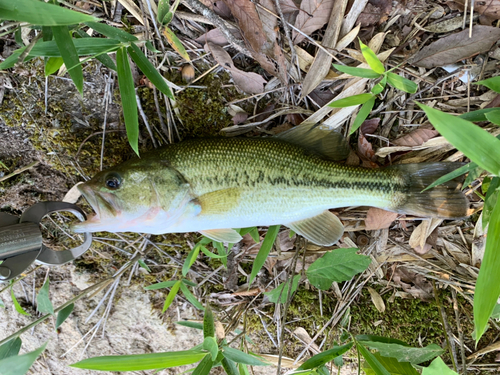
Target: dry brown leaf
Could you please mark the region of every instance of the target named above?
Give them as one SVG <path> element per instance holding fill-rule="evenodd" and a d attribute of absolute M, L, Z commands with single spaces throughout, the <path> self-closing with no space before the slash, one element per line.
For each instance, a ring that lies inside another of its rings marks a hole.
<path fill-rule="evenodd" d="M 261 75 L 251 72 L 245 72 L 240 70 L 235 67 L 229 54 L 221 47 L 212 43 L 205 44 L 205 49 L 207 52 L 211 52 L 214 58 L 219 64 L 219 65 L 228 70 L 232 77 L 235 84 L 246 93 L 253 94 L 262 93 L 264 90 L 265 79 Z"/>
<path fill-rule="evenodd" d="M 421 299 L 425 301 L 430 301 L 432 298 L 433 288 L 431 283 L 425 279 L 425 277 L 421 275 L 414 272 L 410 271 L 404 267 L 398 267 L 393 275 L 393 279 L 395 283 L 401 286 L 404 291 L 412 295 L 413 297 Z"/>
<path fill-rule="evenodd" d="M 472 30 L 472 36 L 470 39 L 468 29 L 451 35 L 438 40 L 425 47 L 408 61 L 413 65 L 430 69 L 431 68 L 445 66 L 487 51 L 500 39 L 500 29 L 488 26 L 475 25 Z"/>
<path fill-rule="evenodd" d="M 412 232 L 409 241 L 409 245 L 419 254 L 424 254 L 428 252 L 432 247 L 428 240 L 429 236 L 433 233 L 433 231 L 444 221 L 441 219 L 432 218 L 434 219 L 422 220 L 421 224 Z"/>
<path fill-rule="evenodd" d="M 392 1 L 388 0 L 370 0 L 363 11 L 359 16 L 356 23 L 363 27 L 380 24 L 386 21 L 392 9 Z"/>
<path fill-rule="evenodd" d="M 388 211 L 378 208 L 372 207 L 368 210 L 365 222 L 366 230 L 376 230 L 389 228 L 392 222 L 398 217 L 398 213 Z"/>
<path fill-rule="evenodd" d="M 386 308 L 385 304 L 382 298 L 378 292 L 374 289 L 370 287 L 367 287 L 368 290 L 370 294 L 372 301 L 376 308 L 380 313 L 384 313 Z"/>
<path fill-rule="evenodd" d="M 364 134 L 374 134 L 380 122 L 380 118 L 372 118 L 374 119 L 365 120 L 362 124 L 360 128 L 360 131 Z"/>
<path fill-rule="evenodd" d="M 254 51 L 260 51 L 261 47 L 266 41 L 266 37 L 263 31 L 263 26 L 256 9 L 255 5 L 249 0 L 225 0 L 226 4 L 235 18 L 237 19 L 239 27 L 242 31 L 246 41 Z"/>
<path fill-rule="evenodd" d="M 430 139 L 435 137 L 439 134 L 436 130 L 430 129 L 424 129 L 420 128 L 413 131 L 393 141 L 394 144 L 400 146 L 409 146 L 407 147 L 419 146 Z"/>
<path fill-rule="evenodd" d="M 304 34 L 309 35 L 325 25 L 329 18 L 334 4 L 334 0 L 303 0 L 300 7 L 300 11 L 296 19 L 294 26 L 303 32 Z M 305 36 L 293 29 L 292 37 L 295 44 L 297 44 L 304 40 Z"/>
<path fill-rule="evenodd" d="M 206 43 L 210 42 L 220 46 L 224 46 L 228 44 L 228 42 L 224 34 L 217 28 L 215 28 L 195 39 L 195 41 L 203 45 Z M 241 40 L 242 38 L 241 34 L 238 29 L 233 28 L 229 28 L 229 30 L 235 37 L 237 39 Z"/>
<path fill-rule="evenodd" d="M 217 1 L 209 0 L 200 0 L 201 4 L 202 3 L 210 9 L 214 11 L 215 13 L 223 18 L 229 19 L 231 16 L 231 12 L 230 10 L 225 3 L 221 0 Z"/>
<path fill-rule="evenodd" d="M 319 347 L 317 345 L 312 339 L 308 333 L 305 329 L 301 327 L 297 327 L 293 332 L 293 334 L 294 334 L 307 345 L 309 345 L 312 350 L 316 353 L 319 353 L 320 351 Z"/>
<path fill-rule="evenodd" d="M 480 1 L 475 2 L 474 7 L 474 12 L 479 14 L 489 20 L 496 20 L 500 19 L 500 0 L 486 0 Z M 455 0 L 453 1 L 448 1 L 447 4 L 453 9 L 458 9 L 462 11 L 464 10 L 464 5 L 466 0 Z M 469 10 L 470 8 L 470 0 L 469 1 Z"/>
<path fill-rule="evenodd" d="M 298 6 L 295 4 L 293 0 L 279 0 L 280 5 L 281 9 L 284 14 L 288 13 L 292 13 L 300 10 Z"/>

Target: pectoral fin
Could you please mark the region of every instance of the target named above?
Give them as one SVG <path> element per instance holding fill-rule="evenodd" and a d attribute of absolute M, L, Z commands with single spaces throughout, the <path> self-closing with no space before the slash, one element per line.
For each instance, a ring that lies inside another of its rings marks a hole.
<path fill-rule="evenodd" d="M 200 196 L 196 199 L 201 207 L 201 215 L 208 214 L 222 214 L 227 212 L 231 210 L 238 205 L 241 193 L 240 189 L 236 188 L 230 188 L 226 189 L 223 189 L 204 194 Z"/>
<path fill-rule="evenodd" d="M 214 229 L 212 230 L 207 230 L 199 231 L 201 234 L 215 241 L 222 242 L 235 243 L 239 242 L 242 238 L 240 234 L 233 229 Z"/>
<path fill-rule="evenodd" d="M 344 231 L 343 225 L 339 219 L 335 215 L 328 211 L 324 211 L 324 212 L 316 216 L 298 221 L 286 224 L 285 225 L 294 231 L 317 245 L 328 246 L 335 244 L 341 237 Z"/>

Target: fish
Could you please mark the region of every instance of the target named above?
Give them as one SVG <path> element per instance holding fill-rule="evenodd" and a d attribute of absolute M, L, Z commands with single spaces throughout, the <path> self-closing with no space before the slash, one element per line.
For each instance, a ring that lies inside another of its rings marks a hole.
<path fill-rule="evenodd" d="M 316 244 L 323 246 L 334 245 L 345 231 L 342 222 L 330 209 L 353 206 L 372 206 L 399 213 L 425 217 L 448 218 L 462 218 L 467 216 L 469 202 L 461 190 L 461 180 L 455 179 L 427 190 L 422 191 L 438 178 L 458 168 L 462 163 L 440 162 L 409 164 L 398 164 L 376 169 L 349 166 L 338 162 L 349 154 L 348 141 L 339 133 L 314 126 L 301 125 L 274 137 L 238 138 L 207 138 L 187 140 L 154 150 L 97 174 L 77 187 L 96 213 L 87 220 L 73 225 L 74 232 L 134 232 L 156 234 L 198 232 L 216 241 L 236 243 L 242 238 L 236 229 L 257 226 L 284 225 Z"/>

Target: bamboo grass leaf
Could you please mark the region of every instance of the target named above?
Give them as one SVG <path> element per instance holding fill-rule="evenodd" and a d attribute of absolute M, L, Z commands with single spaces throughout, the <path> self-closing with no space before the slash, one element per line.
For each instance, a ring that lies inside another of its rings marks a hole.
<path fill-rule="evenodd" d="M 257 274 L 261 269 L 271 250 L 280 229 L 280 225 L 276 225 L 269 227 L 261 247 L 258 253 L 252 266 L 251 274 L 248 281 L 249 285 L 251 285 Z"/>
<path fill-rule="evenodd" d="M 475 122 L 486 121 L 488 120 L 486 116 L 487 113 L 494 112 L 500 112 L 500 108 L 485 108 L 478 110 L 469 112 L 461 114 L 459 117 L 468 121 Z"/>
<path fill-rule="evenodd" d="M 17 312 L 23 315 L 30 316 L 30 314 L 25 311 L 21 306 L 17 300 L 11 287 L 10 293 L 11 291 L 11 297 L 14 304 L 14 306 Z"/>
<path fill-rule="evenodd" d="M 181 42 L 178 38 L 173 31 L 166 26 L 164 26 L 163 29 L 163 34 L 172 48 L 182 57 L 188 62 L 191 61 L 190 58 Z"/>
<path fill-rule="evenodd" d="M 48 277 L 45 283 L 44 283 L 37 296 L 37 309 L 40 313 L 45 314 L 54 314 L 54 310 L 52 302 L 50 301 L 49 294 L 49 280 Z"/>
<path fill-rule="evenodd" d="M 118 28 L 110 26 L 104 23 L 94 22 L 86 22 L 85 24 L 97 32 L 111 39 L 115 39 L 121 42 L 134 42 L 138 41 L 138 38 L 131 34 Z"/>
<path fill-rule="evenodd" d="M 264 292 L 264 294 L 268 296 L 269 301 L 273 303 L 286 303 L 288 296 L 288 292 L 290 284 L 290 280 L 288 280 L 269 292 Z M 299 275 L 295 275 L 292 280 L 292 288 L 290 293 L 294 293 L 297 289 L 301 276 Z"/>
<path fill-rule="evenodd" d="M 208 375 L 214 364 L 210 355 L 207 354 L 201 361 L 197 367 L 196 367 L 192 373 L 192 375 Z"/>
<path fill-rule="evenodd" d="M 210 307 L 207 302 L 207 305 L 205 311 L 203 323 L 203 330 L 204 338 L 209 337 L 215 337 L 215 327 L 213 313 Z"/>
<path fill-rule="evenodd" d="M 500 110 L 495 110 L 497 111 L 492 111 L 485 114 L 485 116 L 487 119 L 487 120 L 496 125 L 500 125 Z"/>
<path fill-rule="evenodd" d="M 117 73 L 125 124 L 126 126 L 127 135 L 130 145 L 137 155 L 139 155 L 138 144 L 138 129 L 139 127 L 137 105 L 133 79 L 127 55 L 124 46 L 117 51 L 116 59 L 117 61 Z"/>
<path fill-rule="evenodd" d="M 422 375 L 459 375 L 454 371 L 449 368 L 440 357 L 439 357 L 434 360 L 431 363 L 428 367 L 424 367 L 422 370 Z"/>
<path fill-rule="evenodd" d="M 171 287 L 177 283 L 177 280 L 169 280 L 167 281 L 166 281 L 150 285 L 144 288 L 146 290 L 154 290 Z"/>
<path fill-rule="evenodd" d="M 387 76 L 387 83 L 395 88 L 408 93 L 416 93 L 418 88 L 418 85 L 414 82 L 399 75 L 388 71 Z"/>
<path fill-rule="evenodd" d="M 94 370 L 107 371 L 134 371 L 149 370 L 175 367 L 179 366 L 192 364 L 198 362 L 208 354 L 199 350 L 186 350 L 184 351 L 179 351 L 156 353 L 116 356 L 103 356 L 86 359 L 70 365 L 71 367 Z"/>
<path fill-rule="evenodd" d="M 267 366 L 268 364 L 264 362 L 257 357 L 227 346 L 223 346 L 223 351 L 224 357 L 225 357 L 237 363 L 239 363 L 254 366 Z"/>
<path fill-rule="evenodd" d="M 2 375 L 23 375 L 27 373 L 35 361 L 45 349 L 47 343 L 44 343 L 41 347 L 31 352 L 21 355 L 11 356 L 0 360 L 0 369 Z"/>
<path fill-rule="evenodd" d="M 304 370 L 316 368 L 326 364 L 345 353 L 354 345 L 351 341 L 350 343 L 340 346 L 335 346 L 330 349 L 313 356 L 304 362 L 297 370 Z"/>
<path fill-rule="evenodd" d="M 74 304 L 72 303 L 71 303 L 60 311 L 59 312 L 57 316 L 56 321 L 55 327 L 56 329 L 60 327 L 62 324 L 69 316 L 72 312 L 74 308 Z"/>
<path fill-rule="evenodd" d="M 195 307 L 200 310 L 204 311 L 205 309 L 204 307 L 196 298 L 187 287 L 184 283 L 185 280 L 183 280 L 183 282 L 180 286 L 180 288 L 182 292 L 188 301 Z"/>
<path fill-rule="evenodd" d="M 421 191 L 425 191 L 439 185 L 454 179 L 477 168 L 477 164 L 473 163 L 475 162 L 471 162 L 441 177 L 435 181 L 423 190 Z"/>
<path fill-rule="evenodd" d="M 364 346 L 360 343 L 356 342 L 356 346 L 358 350 L 363 357 L 377 375 L 390 375 L 390 374 L 383 366 L 373 354 Z"/>
<path fill-rule="evenodd" d="M 83 94 L 83 71 L 79 60 L 78 53 L 69 32 L 68 26 L 53 26 L 52 29 L 54 38 L 68 72 L 80 94 Z"/>
<path fill-rule="evenodd" d="M 333 64 L 334 67 L 338 70 L 344 73 L 354 76 L 371 79 L 380 77 L 380 74 L 376 72 L 371 69 L 360 68 L 347 66 L 343 65 Z"/>
<path fill-rule="evenodd" d="M 500 177 L 494 177 L 490 183 L 484 200 L 485 202 L 483 209 L 483 216 L 482 221 L 483 229 L 485 229 L 490 220 L 492 212 L 496 204 L 498 197 L 500 193 Z"/>
<path fill-rule="evenodd" d="M 64 63 L 62 58 L 60 57 L 51 57 L 46 61 L 44 69 L 44 73 L 46 77 L 58 71 L 59 69 L 63 64 Z"/>
<path fill-rule="evenodd" d="M 497 271 L 500 266 L 500 252 L 497 250 L 500 243 L 500 200 L 498 198 L 491 214 L 485 251 L 475 288 L 473 309 L 474 313 L 474 322 L 476 334 L 476 344 L 486 329 L 488 321 L 496 305 L 500 292 L 500 273 Z"/>
<path fill-rule="evenodd" d="M 370 93 L 363 93 L 365 94 L 361 94 L 352 96 L 342 99 L 333 102 L 329 104 L 330 107 L 339 108 L 353 106 L 366 103 L 367 102 L 374 97 L 374 95 Z"/>
<path fill-rule="evenodd" d="M 204 341 L 202 346 L 204 350 L 207 350 L 210 354 L 212 358 L 212 361 L 215 361 L 218 354 L 218 349 L 217 340 L 213 337 L 205 337 Z"/>
<path fill-rule="evenodd" d="M 485 86 L 494 91 L 498 93 L 500 93 L 500 76 L 496 76 L 485 80 L 479 81 L 473 84 L 481 85 Z"/>
<path fill-rule="evenodd" d="M 367 102 L 362 105 L 359 111 L 353 124 L 349 134 L 351 135 L 352 134 L 359 128 L 369 115 L 371 111 L 373 108 L 375 101 L 376 96 L 372 96 Z"/>
<path fill-rule="evenodd" d="M 366 45 L 360 41 L 359 41 L 361 49 L 363 56 L 370 67 L 371 69 L 377 73 L 382 74 L 386 71 L 385 70 L 384 66 L 373 51 Z"/>
<path fill-rule="evenodd" d="M 166 298 L 162 311 L 163 314 L 168 308 L 170 306 L 174 299 L 177 294 L 182 282 L 181 280 L 178 280 L 172 287 L 169 293 Z"/>
<path fill-rule="evenodd" d="M 0 12 L 2 20 L 10 20 L 29 23 L 34 25 L 49 26 L 71 25 L 89 21 L 99 20 L 97 18 L 74 11 L 52 4 L 37 0 L 0 0 Z"/>
<path fill-rule="evenodd" d="M 18 337 L 15 338 L 0 346 L 0 360 L 4 359 L 9 357 L 18 355 L 22 344 L 22 340 Z"/>
<path fill-rule="evenodd" d="M 235 362 L 230 360 L 227 358 L 223 358 L 221 362 L 222 365 L 227 375 L 239 375 L 238 369 L 237 368 Z"/>
<path fill-rule="evenodd" d="M 463 153 L 480 167 L 495 175 L 500 175 L 500 159 L 498 156 L 498 150 L 500 150 L 500 140 L 496 138 L 484 130 L 470 122 L 462 119 L 442 112 L 422 104 L 417 103 L 426 113 L 433 126 L 454 146 Z"/>

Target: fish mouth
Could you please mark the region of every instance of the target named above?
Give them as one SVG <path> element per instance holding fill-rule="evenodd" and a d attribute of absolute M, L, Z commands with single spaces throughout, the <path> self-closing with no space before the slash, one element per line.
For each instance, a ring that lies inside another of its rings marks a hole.
<path fill-rule="evenodd" d="M 88 232 L 93 232 L 103 230 L 110 222 L 110 220 L 115 219 L 120 212 L 112 202 L 112 195 L 106 196 L 105 194 L 94 191 L 91 187 L 86 184 L 80 184 L 78 189 L 82 194 L 94 211 L 94 214 L 89 215 L 86 221 L 76 223 L 72 225 L 72 230 L 77 233 Z"/>

